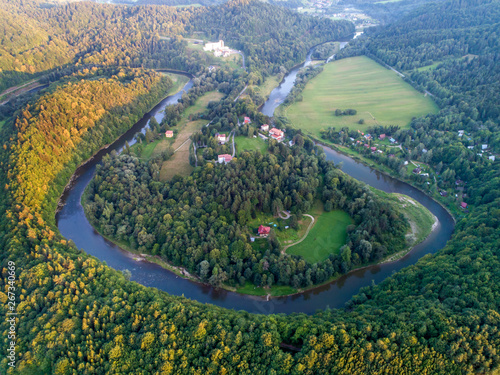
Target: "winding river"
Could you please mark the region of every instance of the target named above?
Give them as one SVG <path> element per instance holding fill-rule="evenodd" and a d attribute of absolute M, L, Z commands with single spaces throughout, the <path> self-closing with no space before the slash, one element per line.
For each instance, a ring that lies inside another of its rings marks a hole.
<path fill-rule="evenodd" d="M 413 264 L 425 254 L 434 253 L 444 246 L 453 232 L 454 224 L 452 217 L 443 207 L 419 190 L 405 183 L 380 173 L 329 148 L 324 148 L 328 159 L 336 163 L 343 162 L 342 170 L 357 179 L 386 192 L 396 192 L 410 196 L 428 208 L 439 220 L 438 225 L 425 241 L 414 247 L 412 251 L 404 257 L 394 262 L 371 266 L 351 272 L 332 282 L 299 294 L 285 297 L 272 298 L 268 301 L 262 298 L 235 293 L 183 279 L 153 263 L 134 260 L 134 256 L 108 241 L 95 231 L 86 218 L 80 202 L 83 191 L 95 173 L 96 165 L 100 163 L 103 156 L 114 150 L 120 152 L 126 141 L 133 145 L 135 133 L 146 130 L 149 119 L 153 116 L 160 122 L 163 110 L 167 105 L 175 104 L 184 91 L 191 89 L 192 81 L 189 81 L 179 93 L 163 100 L 131 129 L 110 146 L 100 151 L 91 160 L 76 171 L 71 185 L 64 193 L 60 201 L 65 204 L 55 217 L 61 234 L 74 242 L 77 247 L 96 257 L 114 269 L 131 271 L 132 280 L 149 287 L 154 287 L 173 295 L 182 296 L 204 303 L 209 303 L 226 308 L 264 314 L 300 312 L 310 314 L 319 309 L 343 307 L 345 303 L 363 287 L 382 282 L 384 279 L 403 268 Z M 274 90 L 262 109 L 262 113 L 272 115 L 275 109 L 286 97 L 293 86 L 299 67 L 297 67 L 286 76 L 280 86 Z M 311 50 L 304 65 L 310 64 Z"/>

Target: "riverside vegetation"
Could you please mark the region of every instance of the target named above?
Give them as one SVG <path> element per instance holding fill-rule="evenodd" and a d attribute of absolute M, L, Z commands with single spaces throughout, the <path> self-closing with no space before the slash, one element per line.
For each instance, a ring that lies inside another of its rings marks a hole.
<path fill-rule="evenodd" d="M 169 84 L 153 74 L 129 69 L 133 64 L 203 71 L 202 57 L 187 51 L 182 40 L 163 41 L 152 37 L 154 29 L 175 34 L 195 30 L 196 25 L 185 20 L 203 9 L 176 10 L 160 7 L 124 7 L 86 3 L 40 8 L 37 1 L 8 1 L 0 4 L 8 35 L 16 38 L 1 38 L 2 47 L 16 40 L 15 53 L 1 55 L 15 65 L 2 65 L 2 88 L 7 88 L 43 74 L 55 84 L 28 105 L 13 106 L 2 116 L 0 160 L 1 247 L 0 314 L 6 316 L 7 261 L 15 261 L 18 274 L 16 285 L 18 322 L 16 369 L 9 369 L 5 357 L 0 362 L 2 373 L 63 374 L 126 373 L 146 374 L 225 373 L 313 374 L 318 373 L 359 373 L 382 374 L 422 373 L 435 374 L 491 373 L 499 368 L 500 284 L 500 197 L 499 165 L 471 153 L 455 132 L 464 127 L 475 145 L 485 141 L 498 153 L 498 67 L 498 39 L 492 36 L 497 27 L 498 3 L 476 0 L 467 2 L 447 1 L 425 6 L 392 25 L 380 28 L 341 52 L 346 55 L 382 53 L 402 62 L 429 61 L 430 51 L 437 59 L 449 54 L 449 47 L 464 42 L 476 58 L 462 59 L 463 55 L 424 71 L 412 72 L 411 79 L 418 85 L 434 89 L 441 112 L 412 121 L 407 147 L 413 152 L 420 144 L 432 151 L 431 165 L 440 166 L 451 191 L 452 173 L 466 181 L 471 211 L 460 214 L 454 235 L 445 248 L 422 259 L 375 286 L 362 289 L 344 309 L 324 310 L 309 316 L 302 314 L 262 316 L 205 305 L 130 282 L 120 273 L 75 248 L 59 234 L 53 218 L 57 200 L 76 166 L 125 130 L 168 90 Z M 225 18 L 230 12 L 247 15 L 246 8 L 251 7 L 259 22 L 269 22 L 270 47 L 280 50 L 280 61 L 294 60 L 295 65 L 324 30 L 314 19 L 306 18 L 310 33 L 286 22 L 287 11 L 256 2 L 239 1 L 222 7 Z M 256 106 L 247 101 L 229 105 L 239 91 L 237 87 L 228 90 L 228 99 L 212 111 L 216 123 L 234 123 L 227 109 L 247 112 Z M 256 68 L 279 69 L 280 64 L 260 50 Z M 298 54 L 290 54 L 277 43 L 283 37 L 297 42 Z M 252 38 L 259 32 L 251 27 L 237 35 L 250 50 Z M 97 71 L 84 72 L 79 60 L 96 65 Z M 7 337 L 9 326 L 4 318 L 0 322 L 2 337 Z M 5 353 L 8 341 L 0 340 L 0 350 Z M 282 349 L 283 344 L 290 344 L 297 352 Z M 423 37 L 431 37 L 421 50 Z M 123 76 L 117 67 L 123 64 Z M 441 37 L 453 32 L 450 39 Z M 417 158 L 427 157 L 415 152 Z"/>

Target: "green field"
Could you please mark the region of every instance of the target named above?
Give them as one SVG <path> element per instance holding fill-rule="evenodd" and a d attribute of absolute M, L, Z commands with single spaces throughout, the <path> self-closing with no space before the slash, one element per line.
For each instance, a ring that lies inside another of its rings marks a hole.
<path fill-rule="evenodd" d="M 365 56 L 357 57 L 344 59 L 325 65 L 323 72 L 309 82 L 302 93 L 304 100 L 294 103 L 288 107 L 279 106 L 279 113 L 286 116 L 293 126 L 313 135 L 319 138 L 321 129 L 335 127 L 339 130 L 345 126 L 351 129 L 363 131 L 368 127 L 378 124 L 383 125 L 398 125 L 402 127 L 408 127 L 412 118 L 424 115 L 428 113 L 437 113 L 438 107 L 430 98 L 423 95 L 401 79 L 397 74 L 383 67 Z M 334 116 L 335 109 L 355 109 L 358 113 L 353 116 Z M 357 124 L 360 119 L 366 120 L 363 125 Z"/>
<path fill-rule="evenodd" d="M 286 250 L 287 254 L 303 256 L 308 262 L 315 263 L 327 259 L 330 254 L 338 253 L 339 249 L 345 244 L 347 236 L 346 227 L 354 222 L 346 212 L 339 210 L 333 210 L 314 217 L 316 217 L 316 221 L 304 241 L 290 247 Z"/>
<path fill-rule="evenodd" d="M 236 136 L 235 140 L 237 152 L 238 156 L 242 152 L 246 150 L 250 151 L 257 150 L 264 154 L 268 148 L 268 143 L 264 140 L 259 137 L 255 138 L 251 138 L 244 136 Z"/>

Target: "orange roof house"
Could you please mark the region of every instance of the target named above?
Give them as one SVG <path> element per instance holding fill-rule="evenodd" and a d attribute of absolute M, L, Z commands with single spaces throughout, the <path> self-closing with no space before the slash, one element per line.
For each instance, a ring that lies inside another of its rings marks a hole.
<path fill-rule="evenodd" d="M 172 138 L 174 134 L 172 130 L 167 130 L 165 133 L 166 137 L 168 138 Z"/>
<path fill-rule="evenodd" d="M 248 117 L 244 117 L 244 124 L 249 124 L 251 123 L 251 119 Z"/>
<path fill-rule="evenodd" d="M 269 132 L 269 134 L 272 138 L 278 140 L 276 141 L 280 141 L 284 139 L 284 132 L 276 128 L 272 128 Z"/>

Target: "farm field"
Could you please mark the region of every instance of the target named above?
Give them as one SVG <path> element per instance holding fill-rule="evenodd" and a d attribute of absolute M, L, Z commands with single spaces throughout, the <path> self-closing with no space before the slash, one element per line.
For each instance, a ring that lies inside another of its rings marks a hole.
<path fill-rule="evenodd" d="M 364 132 L 369 126 L 378 125 L 398 125 L 403 128 L 408 127 L 412 118 L 424 115 L 428 113 L 436 113 L 438 108 L 431 98 L 426 97 L 408 84 L 392 71 L 386 69 L 374 61 L 364 56 L 339 60 L 325 65 L 324 71 L 307 84 L 302 94 L 304 100 L 294 103 L 288 107 L 279 106 L 279 112 L 289 120 L 293 127 L 302 129 L 306 133 L 319 137 L 321 129 L 332 127 L 339 129 L 346 127 Z M 335 109 L 355 109 L 358 114 L 351 116 L 334 116 Z M 364 124 L 358 124 L 359 119 L 364 119 Z"/>
<path fill-rule="evenodd" d="M 255 138 L 251 138 L 244 136 L 237 136 L 235 139 L 237 153 L 238 155 L 242 152 L 246 150 L 251 151 L 257 150 L 264 154 L 268 148 L 268 143 L 264 140 L 259 137 Z"/>
<path fill-rule="evenodd" d="M 197 99 L 193 106 L 188 107 L 183 113 L 177 126 L 171 129 L 178 132 L 172 146 L 174 150 L 177 150 L 171 158 L 163 163 L 160 172 L 160 180 L 165 181 L 178 174 L 183 175 L 187 175 L 191 173 L 193 168 L 189 163 L 189 152 L 191 145 L 190 136 L 197 131 L 209 121 L 201 120 L 191 121 L 190 116 L 204 112 L 208 104 L 212 101 L 218 101 L 223 97 L 222 93 L 215 91 L 211 91 Z M 169 147 L 172 141 L 165 138 L 157 144 L 152 152 L 153 156 L 160 154 Z"/>

